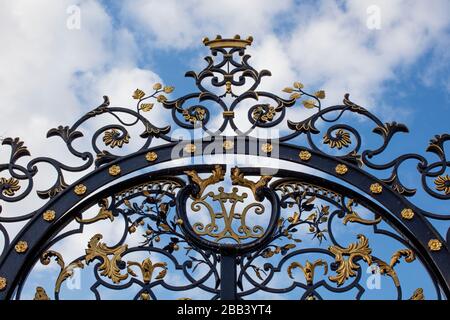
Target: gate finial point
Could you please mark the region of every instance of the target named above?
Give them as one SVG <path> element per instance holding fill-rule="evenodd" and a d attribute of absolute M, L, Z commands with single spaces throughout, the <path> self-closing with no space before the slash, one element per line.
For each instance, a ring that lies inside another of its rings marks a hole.
<path fill-rule="evenodd" d="M 222 38 L 222 36 L 218 35 L 217 35 L 215 39 L 211 40 L 207 37 L 203 38 L 203 42 L 204 44 L 212 49 L 221 48 L 244 48 L 244 49 L 248 46 L 252 44 L 253 40 L 252 36 L 247 37 L 247 39 L 241 39 L 240 35 L 236 35 L 232 38 Z"/>

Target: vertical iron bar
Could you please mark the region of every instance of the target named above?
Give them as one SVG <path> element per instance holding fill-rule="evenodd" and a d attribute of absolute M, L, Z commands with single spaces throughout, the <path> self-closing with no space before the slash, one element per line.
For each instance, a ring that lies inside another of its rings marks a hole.
<path fill-rule="evenodd" d="M 221 254 L 221 287 L 220 296 L 221 300 L 236 300 L 237 298 L 236 270 L 236 254 Z"/>

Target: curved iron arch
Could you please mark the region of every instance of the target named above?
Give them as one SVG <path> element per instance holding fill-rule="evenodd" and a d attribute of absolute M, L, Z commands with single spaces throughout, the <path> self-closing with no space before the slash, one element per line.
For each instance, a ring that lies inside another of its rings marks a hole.
<path fill-rule="evenodd" d="M 178 154 L 180 158 L 201 155 L 205 149 L 211 150 L 210 154 L 239 154 L 272 157 L 304 165 L 334 176 L 352 185 L 381 204 L 386 210 L 376 207 L 386 213 L 385 217 L 409 239 L 417 251 L 430 265 L 446 295 L 450 296 L 450 256 L 447 243 L 429 222 L 428 218 L 448 220 L 450 215 L 439 215 L 420 209 L 405 197 L 414 195 L 415 191 L 404 186 L 398 176 L 398 168 L 405 160 L 414 159 L 419 161 L 418 168 L 425 192 L 438 199 L 450 199 L 450 178 L 444 175 L 448 165 L 443 144 L 450 139 L 448 134 L 437 136 L 431 141 L 427 150 L 439 156 L 439 161 L 429 164 L 423 156 L 412 154 L 404 155 L 384 165 L 377 165 L 368 160 L 384 151 L 395 133 L 408 131 L 404 125 L 395 123 L 383 123 L 365 109 L 350 101 L 346 94 L 344 104 L 323 109 L 320 103 L 325 94 L 322 90 L 312 94 L 303 91 L 303 85 L 297 82 L 283 91 L 291 93 L 290 99 L 283 99 L 271 93 L 255 91 L 263 77 L 271 74 L 267 71 L 258 72 L 248 65 L 249 56 L 244 54 L 244 48 L 252 41 L 235 38 L 229 51 L 230 44 L 220 39 L 204 42 L 211 47 L 213 56 L 222 55 L 223 60 L 215 65 L 212 57 L 207 57 L 208 67 L 199 74 L 190 71 L 186 75 L 195 79 L 200 92 L 169 102 L 163 93 L 172 93 L 173 87 L 156 84 L 152 95 L 146 96 L 142 90 L 136 90 L 133 97 L 138 100 L 136 112 L 125 108 L 110 107 L 108 98 L 98 107 L 84 116 L 71 127 L 60 127 L 49 131 L 48 137 L 59 136 L 66 142 L 70 152 L 86 162 L 78 167 L 70 167 L 50 158 L 37 158 L 30 161 L 26 167 L 16 164 L 19 159 L 30 154 L 20 139 L 5 139 L 3 143 L 12 147 L 10 163 L 0 165 L 0 171 L 8 171 L 12 178 L 0 180 L 0 199 L 11 202 L 24 200 L 33 188 L 33 180 L 38 171 L 36 165 L 43 162 L 53 165 L 58 175 L 58 180 L 50 189 L 37 192 L 42 199 L 51 199 L 37 211 L 15 218 L 0 218 L 2 232 L 6 243 L 0 260 L 0 276 L 6 283 L 0 291 L 1 299 L 10 298 L 23 276 L 24 271 L 49 238 L 58 228 L 58 223 L 71 209 L 96 190 L 116 179 L 149 166 L 173 160 L 173 155 Z M 325 133 L 323 143 L 337 149 L 351 146 L 351 133 L 356 139 L 355 147 L 343 156 L 330 155 L 318 147 L 312 137 L 320 132 L 316 126 L 316 121 L 333 122 L 338 121 L 346 111 L 365 116 L 376 124 L 375 133 L 383 137 L 385 143 L 377 149 L 360 151 L 361 137 L 357 130 L 346 124 L 334 124 Z M 145 102 L 153 98 L 165 108 L 171 109 L 176 124 L 187 129 L 196 129 L 199 125 L 209 138 L 197 140 L 177 140 L 167 136 L 170 127 L 159 128 L 150 123 L 141 113 L 152 109 L 154 105 Z M 250 133 L 256 128 L 267 128 L 281 124 L 287 110 L 304 97 L 303 104 L 306 108 L 317 108 L 318 112 L 303 121 L 295 122 L 288 120 L 288 125 L 294 132 L 280 138 L 265 140 L 252 137 Z M 121 124 L 104 126 L 92 135 L 92 144 L 96 157 L 88 152 L 78 152 L 71 143 L 84 135 L 77 128 L 85 121 L 105 113 L 113 115 Z M 140 150 L 125 156 L 116 156 L 97 147 L 97 139 L 103 134 L 103 142 L 112 148 L 126 145 L 130 139 L 126 126 L 135 125 L 140 120 L 146 129 L 141 135 L 145 142 Z M 210 117 L 209 110 L 199 104 L 184 110 L 183 104 L 191 98 L 198 98 L 199 102 L 207 100 L 220 102 L 223 109 L 223 123 L 215 133 L 206 127 Z M 269 97 L 278 104 L 274 107 L 269 104 L 256 104 L 247 112 L 251 127 L 247 130 L 240 130 L 234 119 L 235 111 L 240 101 L 249 98 L 257 100 L 261 97 Z M 3 223 L 31 219 L 10 244 Z M 64 181 L 63 171 L 85 172 L 95 162 L 96 169 L 70 185 Z M 392 169 L 389 179 L 377 178 L 361 168 L 362 164 L 374 170 Z M 209 77 L 214 87 L 225 87 L 225 93 L 221 95 L 214 94 L 203 86 L 202 82 Z M 238 96 L 233 91 L 233 86 L 246 86 L 246 80 L 255 81 L 248 90 Z M 301 135 L 306 135 L 309 146 L 300 146 L 289 142 Z M 354 194 L 349 189 L 315 177 L 323 185 L 332 185 L 334 189 L 343 188 L 346 194 Z M 119 113 L 126 113 L 137 118 L 133 123 L 126 123 L 119 117 Z M 238 136 L 225 136 L 220 134 L 229 123 Z M 229 95 L 235 99 L 229 110 L 221 99 Z M 168 142 L 163 145 L 151 148 L 151 142 L 156 137 Z M 17 196 L 22 179 L 30 183 L 23 193 Z M 41 218 L 48 209 L 55 213 L 50 222 Z M 435 178 L 436 191 L 430 190 L 426 178 Z M 192 189 L 188 194 L 198 193 L 199 184 L 191 181 Z M 412 210 L 414 217 L 405 218 L 404 209 Z M 226 64 L 236 67 L 233 71 L 222 70 Z M 214 73 L 222 73 L 225 81 L 219 81 Z M 330 120 L 324 116 L 336 112 L 337 116 Z M 241 172 L 252 174 L 257 169 L 246 169 Z M 291 172 L 281 170 L 281 175 L 296 175 Z M 234 60 L 235 55 L 242 56 L 241 63 Z M 240 72 L 239 80 L 235 81 L 234 76 Z M 176 117 L 181 114 L 185 122 Z M 25 248 L 16 247 L 24 244 Z"/>

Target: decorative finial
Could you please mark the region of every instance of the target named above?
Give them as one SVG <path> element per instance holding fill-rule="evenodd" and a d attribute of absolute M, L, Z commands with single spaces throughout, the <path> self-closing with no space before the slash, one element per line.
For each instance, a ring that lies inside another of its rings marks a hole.
<path fill-rule="evenodd" d="M 203 44 L 204 42 L 205 46 L 209 46 L 211 49 L 218 48 L 247 48 L 245 47 L 251 45 L 253 41 L 253 37 L 251 36 L 250 36 L 246 39 L 241 39 L 240 35 L 236 35 L 232 38 L 227 38 L 223 39 L 221 35 L 217 35 L 215 39 L 211 40 L 207 37 L 203 38 Z"/>

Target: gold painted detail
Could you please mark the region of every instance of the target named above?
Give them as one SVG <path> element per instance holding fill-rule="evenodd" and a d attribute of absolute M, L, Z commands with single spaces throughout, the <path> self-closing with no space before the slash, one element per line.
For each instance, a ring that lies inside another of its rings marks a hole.
<path fill-rule="evenodd" d="M 232 94 L 232 85 L 231 81 L 226 81 L 225 84 L 226 90 L 226 94 Z"/>
<path fill-rule="evenodd" d="M 340 150 L 344 147 L 348 147 L 351 144 L 350 133 L 342 129 L 338 129 L 334 137 L 327 134 L 325 134 L 323 138 L 323 142 L 324 144 L 328 144 L 330 148 L 336 148 Z"/>
<path fill-rule="evenodd" d="M 271 122 L 274 118 L 276 114 L 276 112 L 275 107 L 268 105 L 259 105 L 253 110 L 252 114 L 252 118 L 256 121 L 263 123 Z"/>
<path fill-rule="evenodd" d="M 195 153 L 195 152 L 197 148 L 195 144 L 187 144 L 184 148 L 183 150 L 187 153 Z"/>
<path fill-rule="evenodd" d="M 40 260 L 43 265 L 49 265 L 52 257 L 55 257 L 55 261 L 56 261 L 60 268 L 60 272 L 57 278 L 55 285 L 55 293 L 59 293 L 62 283 L 67 279 L 72 277 L 74 273 L 74 269 L 79 268 L 81 269 L 85 267 L 81 260 L 76 260 L 72 262 L 66 266 L 64 260 L 61 255 L 61 254 L 55 251 L 50 250 L 45 252 L 41 255 Z"/>
<path fill-rule="evenodd" d="M 48 222 L 50 222 L 54 220 L 56 216 L 56 212 L 53 210 L 48 210 L 43 213 L 43 219 Z"/>
<path fill-rule="evenodd" d="M 185 110 L 182 111 L 182 114 L 184 118 L 186 121 L 191 123 L 194 124 L 197 122 L 201 122 L 205 119 L 206 115 L 206 111 L 204 108 L 200 107 L 196 107 L 193 111 Z"/>
<path fill-rule="evenodd" d="M 419 288 L 415 290 L 413 294 L 409 300 L 425 300 L 425 299 L 424 295 L 423 290 L 422 288 Z"/>
<path fill-rule="evenodd" d="M 414 215 L 414 211 L 412 209 L 406 208 L 401 211 L 401 215 L 403 219 L 409 220 L 413 219 Z"/>
<path fill-rule="evenodd" d="M 442 243 L 437 239 L 432 239 L 428 241 L 428 246 L 431 251 L 440 251 L 442 247 Z"/>
<path fill-rule="evenodd" d="M 85 194 L 87 191 L 87 187 L 83 184 L 79 184 L 74 187 L 74 192 L 75 194 L 80 196 Z"/>
<path fill-rule="evenodd" d="M 329 199 L 340 202 L 342 201 L 342 195 L 332 190 L 325 188 L 316 185 L 295 180 L 291 180 L 282 183 L 277 186 L 276 189 L 281 191 L 283 195 L 289 195 L 290 193 L 294 194 L 298 193 L 302 194 L 306 192 L 314 194 L 323 196 Z"/>
<path fill-rule="evenodd" d="M 355 206 L 356 202 L 352 199 L 350 199 L 346 205 L 346 207 L 348 211 L 346 215 L 345 215 L 343 219 L 343 223 L 345 226 L 348 222 L 364 224 L 365 225 L 374 225 L 380 223 L 382 219 L 381 216 L 380 216 L 374 220 L 370 220 L 362 218 L 357 212 L 353 210 L 353 206 Z"/>
<path fill-rule="evenodd" d="M 337 275 L 333 276 L 329 276 L 330 281 L 336 282 L 339 287 L 350 277 L 354 277 L 356 274 L 355 270 L 359 269 L 361 267 L 353 260 L 358 257 L 362 258 L 368 265 L 372 265 L 372 260 L 371 253 L 372 251 L 369 247 L 368 239 L 363 235 L 360 234 L 357 236 L 359 240 L 357 243 L 351 243 L 347 248 L 343 248 L 335 245 L 328 248 L 329 251 L 334 254 L 335 258 L 335 263 L 339 265 L 336 270 Z M 346 260 L 345 257 L 349 257 Z"/>
<path fill-rule="evenodd" d="M 152 279 L 153 274 L 156 269 L 162 269 L 155 278 L 155 280 L 161 280 L 166 276 L 167 272 L 167 263 L 163 262 L 158 262 L 154 263 L 149 259 L 151 258 L 147 258 L 140 263 L 132 261 L 127 262 L 128 267 L 127 270 L 130 275 L 137 278 L 137 275 L 132 269 L 133 266 L 137 266 L 140 270 L 145 284 L 149 284 Z"/>
<path fill-rule="evenodd" d="M 253 41 L 253 37 L 249 36 L 247 39 L 241 39 L 240 35 L 235 35 L 232 39 L 228 38 L 229 39 L 224 39 L 219 35 L 217 35 L 215 39 L 211 40 L 207 37 L 203 38 L 203 41 L 204 45 L 210 47 L 211 49 L 222 48 L 246 48 L 246 46 L 250 46 L 251 45 Z"/>
<path fill-rule="evenodd" d="M 36 289 L 35 295 L 33 300 L 50 300 L 50 299 L 47 294 L 44 288 L 38 286 Z"/>
<path fill-rule="evenodd" d="M 410 249 L 403 249 L 399 250 L 393 254 L 389 264 L 383 261 L 378 259 L 373 259 L 380 269 L 380 274 L 384 275 L 385 274 L 392 278 L 394 283 L 396 287 L 400 287 L 400 282 L 397 275 L 396 271 L 394 270 L 394 266 L 400 262 L 401 257 L 405 257 L 405 262 L 409 263 L 413 262 L 416 258 L 414 252 Z"/>
<path fill-rule="evenodd" d="M 110 210 L 108 210 L 109 203 L 108 199 L 102 199 L 99 201 L 99 205 L 100 209 L 96 216 L 92 218 L 86 219 L 82 219 L 79 217 L 75 217 L 76 221 L 82 224 L 90 224 L 96 222 L 100 220 L 110 219 L 110 222 L 114 220 L 113 212 Z"/>
<path fill-rule="evenodd" d="M 299 154 L 299 158 L 303 161 L 308 161 L 311 157 L 312 156 L 310 152 L 305 150 L 301 150 Z"/>
<path fill-rule="evenodd" d="M 128 277 L 128 274 L 120 274 L 120 270 L 118 266 L 118 262 L 121 261 L 121 255 L 126 251 L 128 247 L 126 244 L 115 247 L 109 247 L 104 243 L 99 242 L 104 237 L 100 234 L 95 234 L 90 240 L 88 244 L 88 248 L 86 250 L 86 254 L 85 258 L 86 264 L 88 264 L 95 259 L 100 259 L 102 262 L 98 269 L 101 273 L 101 275 L 110 278 L 114 283 L 118 283 Z M 112 255 L 111 259 L 108 257 Z"/>
<path fill-rule="evenodd" d="M 115 165 L 111 166 L 108 170 L 109 174 L 112 176 L 116 176 L 120 175 L 121 171 L 121 169 L 119 165 Z"/>
<path fill-rule="evenodd" d="M 23 253 L 27 251 L 28 247 L 28 245 L 26 241 L 18 241 L 16 245 L 15 246 L 15 251 L 18 253 Z"/>
<path fill-rule="evenodd" d="M 195 197 L 200 198 L 203 194 L 203 193 L 208 186 L 219 182 L 224 180 L 225 172 L 222 167 L 223 166 L 217 165 L 216 165 L 213 170 L 211 175 L 207 178 L 203 179 L 199 177 L 198 173 L 194 170 L 186 171 L 184 172 L 189 178 L 192 182 L 198 186 L 199 190 L 196 194 Z"/>
<path fill-rule="evenodd" d="M 243 173 L 241 173 L 239 167 L 235 167 L 231 169 L 231 180 L 233 185 L 238 185 L 240 186 L 249 188 L 252 192 L 256 200 L 260 198 L 257 193 L 261 188 L 266 187 L 272 178 L 272 176 L 266 176 L 268 175 L 261 176 L 259 180 L 256 182 L 250 180 L 245 178 Z"/>
<path fill-rule="evenodd" d="M 296 262 L 292 262 L 287 269 L 287 272 L 290 278 L 293 278 L 292 272 L 295 268 L 299 268 L 303 271 L 307 284 L 309 285 L 313 284 L 315 268 L 319 266 L 323 266 L 324 270 L 324 275 L 326 275 L 328 271 L 328 266 L 327 262 L 321 259 L 319 259 L 311 263 L 307 260 L 304 267 L 301 263 Z"/>
<path fill-rule="evenodd" d="M 234 111 L 224 111 L 223 113 L 223 117 L 226 118 L 234 118 L 235 114 Z"/>
<path fill-rule="evenodd" d="M 234 148 L 234 142 L 230 140 L 225 140 L 223 143 L 223 148 L 226 150 L 230 150 Z"/>
<path fill-rule="evenodd" d="M 263 227 L 256 225 L 252 227 L 247 226 L 247 215 L 252 208 L 255 214 L 262 215 L 265 210 L 264 206 L 259 203 L 252 203 L 243 208 L 241 214 L 235 210 L 238 203 L 243 203 L 247 197 L 247 193 L 238 194 L 238 188 L 234 187 L 231 193 L 224 192 L 224 187 L 218 187 L 219 193 L 210 192 L 200 198 L 193 201 L 191 205 L 192 212 L 199 212 L 202 208 L 206 209 L 209 215 L 210 221 L 206 226 L 201 222 L 197 222 L 193 224 L 193 229 L 195 233 L 201 236 L 207 235 L 215 239 L 216 242 L 229 237 L 238 243 L 245 239 L 252 238 L 259 238 L 263 236 L 264 232 Z M 221 211 L 217 212 L 211 204 L 206 199 L 211 198 L 213 202 L 220 204 Z M 238 220 L 240 224 L 236 232 L 233 228 L 233 220 Z M 223 229 L 219 230 L 218 220 L 223 220 Z M 231 206 L 227 206 L 227 202 L 230 202 Z"/>
<path fill-rule="evenodd" d="M 148 152 L 146 155 L 146 160 L 150 162 L 154 162 L 158 157 L 156 152 Z"/>
<path fill-rule="evenodd" d="M 147 292 L 142 292 L 140 296 L 140 299 L 146 301 L 151 300 L 151 297 L 149 293 Z"/>
<path fill-rule="evenodd" d="M 345 175 L 348 171 L 348 167 L 344 164 L 338 164 L 335 168 L 335 172 L 339 175 Z"/>
<path fill-rule="evenodd" d="M 117 193 L 114 197 L 116 202 L 125 200 L 130 196 L 134 194 L 143 192 L 144 194 L 148 194 L 153 191 L 158 191 L 159 195 L 157 199 L 159 199 L 167 194 L 175 195 L 175 191 L 183 186 L 179 181 L 168 178 L 166 179 L 159 179 L 143 183 L 121 191 Z"/>
<path fill-rule="evenodd" d="M 0 177 L 0 189 L 4 195 L 9 196 L 11 197 L 15 195 L 16 192 L 20 190 L 19 180 L 16 179 L 11 177 L 12 178 L 7 179 L 2 177 L 1 179 Z"/>
<path fill-rule="evenodd" d="M 106 146 L 113 148 L 117 147 L 122 148 L 124 144 L 128 144 L 130 139 L 130 137 L 128 133 L 127 133 L 123 136 L 122 137 L 117 129 L 112 129 L 104 132 L 103 141 L 104 142 Z"/>
<path fill-rule="evenodd" d="M 450 176 L 448 175 L 440 175 L 442 176 L 438 176 L 434 181 L 436 188 L 437 191 L 445 192 L 443 193 L 446 195 L 450 194 Z"/>
<path fill-rule="evenodd" d="M 262 143 L 261 150 L 265 153 L 269 153 L 273 151 L 273 145 L 269 143 L 264 143 L 263 145 Z"/>
<path fill-rule="evenodd" d="M 382 193 L 383 188 L 382 187 L 379 183 L 375 183 L 370 185 L 370 191 L 374 194 L 378 194 Z"/>
<path fill-rule="evenodd" d="M 7 279 L 3 277 L 0 277 L 0 291 L 4 290 L 7 286 Z"/>

